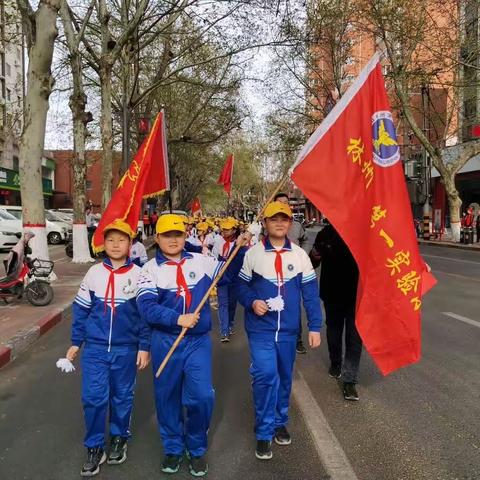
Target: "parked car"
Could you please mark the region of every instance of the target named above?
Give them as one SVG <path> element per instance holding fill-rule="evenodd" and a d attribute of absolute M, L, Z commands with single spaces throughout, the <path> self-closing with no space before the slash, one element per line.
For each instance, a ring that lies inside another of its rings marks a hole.
<path fill-rule="evenodd" d="M 22 226 L 20 222 L 12 215 L 5 211 L 0 209 L 0 250 L 8 250 L 12 248 L 18 241 L 22 234 Z"/>
<path fill-rule="evenodd" d="M 72 229 L 72 226 L 62 220 L 47 210 L 45 211 L 47 235 L 47 239 L 50 244 L 58 244 L 67 240 L 69 233 Z M 20 221 L 23 230 L 22 219 L 22 206 L 9 206 L 4 205 L 1 208 L 15 217 L 15 218 Z"/>
<path fill-rule="evenodd" d="M 72 223 L 73 221 L 73 212 L 69 212 L 61 210 L 54 209 L 52 210 L 48 210 L 51 212 L 55 215 L 62 219 L 62 221 L 69 223 Z"/>
<path fill-rule="evenodd" d="M 18 228 L 13 227 L 6 225 L 2 223 L 1 218 L 2 212 L 0 212 L 0 251 L 7 251 L 11 249 L 18 241 L 22 237 L 22 232 L 18 230 Z"/>

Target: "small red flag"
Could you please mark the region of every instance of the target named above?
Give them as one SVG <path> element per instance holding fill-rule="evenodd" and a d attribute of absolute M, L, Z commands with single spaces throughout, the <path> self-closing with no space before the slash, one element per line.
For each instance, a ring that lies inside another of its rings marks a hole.
<path fill-rule="evenodd" d="M 194 199 L 191 204 L 191 214 L 193 215 L 197 215 L 195 214 L 200 213 L 201 215 L 202 209 L 201 204 L 199 199 L 198 197 Z"/>
<path fill-rule="evenodd" d="M 234 155 L 230 154 L 228 157 L 226 162 L 224 166 L 217 181 L 217 184 L 223 185 L 224 189 L 230 198 L 231 193 L 232 179 L 233 175 Z"/>
<path fill-rule="evenodd" d="M 97 253 L 104 249 L 103 228 L 115 220 L 123 220 L 130 226 L 132 233 L 136 232 L 143 199 L 159 195 L 170 188 L 167 150 L 164 120 L 164 112 L 162 111 L 157 116 L 151 132 L 144 141 L 118 185 L 110 201 L 102 215 L 100 222 L 92 238 L 92 249 Z"/>
<path fill-rule="evenodd" d="M 360 274 L 356 311 L 356 325 L 367 349 L 384 375 L 419 360 L 421 352 L 421 329 L 420 320 L 422 295 L 437 282 L 427 269 L 419 253 L 395 128 L 378 55 L 374 55 L 366 67 L 307 142 L 290 172 L 292 180 L 315 206 L 324 213 L 349 247 L 358 265 Z"/>

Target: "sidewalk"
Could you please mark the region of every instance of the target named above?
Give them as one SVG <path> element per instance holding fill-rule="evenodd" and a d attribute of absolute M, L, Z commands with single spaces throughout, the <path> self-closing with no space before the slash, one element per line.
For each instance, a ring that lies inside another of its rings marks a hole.
<path fill-rule="evenodd" d="M 0 304 L 0 368 L 13 360 L 30 348 L 32 344 L 53 327 L 64 319 L 68 313 L 81 281 L 88 270 L 94 264 L 74 264 L 63 255 L 59 258 L 52 257 L 55 262 L 54 270 L 58 278 L 52 285 L 54 292 L 54 300 L 50 305 L 43 307 L 37 307 L 30 304 L 26 299 L 14 300 L 9 300 L 9 305 Z M 155 244 L 150 238 L 145 241 L 147 251 Z"/>
<path fill-rule="evenodd" d="M 421 245 L 440 246 L 449 248 L 453 248 L 472 251 L 480 251 L 480 243 L 478 242 L 471 244 L 456 243 L 451 241 L 447 238 L 444 240 L 426 240 L 419 238 L 417 242 Z"/>

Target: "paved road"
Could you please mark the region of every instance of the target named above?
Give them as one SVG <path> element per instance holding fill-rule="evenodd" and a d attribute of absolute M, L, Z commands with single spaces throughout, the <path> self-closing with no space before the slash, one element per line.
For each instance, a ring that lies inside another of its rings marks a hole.
<path fill-rule="evenodd" d="M 480 253 L 439 247 L 422 247 L 421 251 L 440 283 L 425 297 L 423 320 L 423 358 L 419 363 L 384 378 L 376 370 L 367 354 L 362 357 L 359 391 L 362 400 L 357 404 L 347 404 L 341 399 L 339 386 L 326 376 L 328 363 L 326 347 L 321 349 L 320 358 L 312 354 L 299 359 L 297 363 L 360 480 L 480 480 Z M 446 312 L 471 320 L 470 324 L 445 314 Z"/>
<path fill-rule="evenodd" d="M 315 405 L 302 410 L 294 402 L 291 426 L 294 442 L 290 447 L 275 449 L 274 461 L 262 463 L 253 458 L 252 411 L 246 346 L 241 332 L 230 345 L 221 345 L 215 340 L 214 366 L 217 400 L 210 438 L 210 479 L 328 479 L 307 426 L 312 425 L 320 408 L 359 480 L 480 480 L 480 311 L 479 307 L 480 257 L 479 253 L 424 246 L 422 252 L 440 281 L 439 285 L 424 299 L 423 358 L 419 363 L 384 378 L 379 374 L 366 353 L 362 359 L 359 390 L 361 402 L 348 404 L 342 398 L 339 384 L 327 376 L 328 363 L 326 345 L 319 350 L 297 358 L 297 375 L 304 379 L 315 400 Z M 64 323 L 37 343 L 33 350 L 0 372 L 0 478 L 28 479 L 76 479 L 83 456 L 81 441 L 83 433 L 79 392 L 79 373 L 69 376 L 60 374 L 54 367 L 55 360 L 63 354 L 68 341 L 68 324 Z M 133 425 L 135 437 L 131 444 L 129 461 L 122 467 L 103 467 L 100 478 L 136 479 L 166 478 L 159 473 L 161 453 L 154 417 L 150 373 L 143 373 L 139 377 Z M 184 467 L 178 478 L 190 478 Z"/>
<path fill-rule="evenodd" d="M 68 324 L 64 323 L 37 343 L 32 351 L 0 372 L 0 479 L 65 480 L 78 478 L 84 454 L 82 443 L 83 429 L 80 399 L 80 374 L 65 375 L 56 370 L 55 361 L 64 354 L 68 341 Z M 292 435 L 295 441 L 291 446 L 274 448 L 274 461 L 262 463 L 254 458 L 253 416 L 248 369 L 249 364 L 243 333 L 239 333 L 231 344 L 223 345 L 216 339 L 214 357 L 214 379 L 217 397 L 213 423 L 210 433 L 210 479 L 303 479 L 320 480 L 327 479 L 302 417 L 296 406 L 292 410 Z M 159 470 L 162 455 L 154 412 L 151 372 L 139 374 L 132 426 L 134 434 L 127 463 L 117 467 L 104 466 L 99 479 L 137 480 L 170 477 Z M 177 478 L 192 478 L 184 466 Z"/>

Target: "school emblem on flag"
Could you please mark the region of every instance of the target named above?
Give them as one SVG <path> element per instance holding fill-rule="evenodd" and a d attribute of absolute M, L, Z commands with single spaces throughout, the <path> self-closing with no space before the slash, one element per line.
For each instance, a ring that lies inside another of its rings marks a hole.
<path fill-rule="evenodd" d="M 398 145 L 396 132 L 391 112 L 389 111 L 378 111 L 372 117 L 372 134 L 374 147 L 373 152 L 373 159 L 374 163 L 382 167 L 388 167 L 393 165 L 400 160 L 400 150 Z"/>

